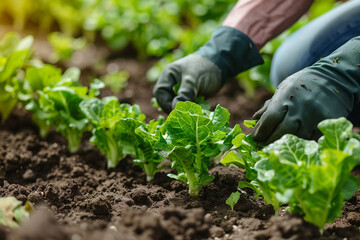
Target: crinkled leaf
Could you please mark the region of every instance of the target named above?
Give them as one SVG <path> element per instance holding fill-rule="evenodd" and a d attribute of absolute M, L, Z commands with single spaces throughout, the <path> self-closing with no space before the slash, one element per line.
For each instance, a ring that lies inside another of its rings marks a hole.
<path fill-rule="evenodd" d="M 46 87 L 54 87 L 57 83 L 61 81 L 61 69 L 55 67 L 51 65 L 46 65 L 41 68 L 31 67 L 26 70 L 26 74 L 25 78 L 29 84 L 31 88 L 32 91 L 41 90 L 42 90 Z"/>
<path fill-rule="evenodd" d="M 293 135 L 287 134 L 280 139 L 264 148 L 263 151 L 268 154 L 273 153 L 279 159 L 281 163 L 299 165 L 303 164 L 308 165 L 312 164 L 318 161 L 316 156 L 318 149 L 318 144 L 314 141 L 308 141 L 297 137 Z"/>
<path fill-rule="evenodd" d="M 208 139 L 209 139 L 213 130 L 213 125 L 210 119 L 207 117 L 202 116 L 202 111 L 201 107 L 196 104 L 189 102 L 178 102 L 176 107 L 169 115 L 165 123 L 165 127 L 170 138 L 173 144 L 181 146 L 186 145 L 191 145 L 195 146 L 202 143 Z"/>
<path fill-rule="evenodd" d="M 103 101 L 97 98 L 90 98 L 92 99 L 87 99 L 83 101 L 80 103 L 80 107 L 82 111 L 90 122 L 95 126 L 99 126 L 100 122 L 100 118 L 102 109 L 103 109 L 104 105 Z"/>
<path fill-rule="evenodd" d="M 242 131 L 240 125 L 236 124 L 234 127 L 225 138 L 222 145 L 220 146 L 220 150 L 222 151 L 226 151 L 230 149 L 233 145 L 232 140 L 240 134 L 242 133 Z"/>
<path fill-rule="evenodd" d="M 343 150 L 346 144 L 346 142 L 352 135 L 352 125 L 349 121 L 342 117 L 343 118 L 335 119 L 331 119 L 325 120 L 319 123 L 318 126 L 319 130 L 323 133 L 324 136 L 319 139 L 319 142 L 320 148 L 324 149 L 329 148 L 327 149 L 332 149 Z"/>
<path fill-rule="evenodd" d="M 214 132 L 222 128 L 227 127 L 228 127 L 230 116 L 230 115 L 229 111 L 225 108 L 224 108 L 219 105 L 217 105 L 214 111 L 210 114 L 210 118 L 213 124 L 213 130 Z"/>

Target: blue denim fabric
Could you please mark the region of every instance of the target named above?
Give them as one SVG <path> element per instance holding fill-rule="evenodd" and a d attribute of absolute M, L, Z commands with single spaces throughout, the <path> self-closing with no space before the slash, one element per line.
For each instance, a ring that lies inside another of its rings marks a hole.
<path fill-rule="evenodd" d="M 276 88 L 285 78 L 298 71 L 306 67 L 311 65 L 321 58 L 328 55 L 353 37 L 360 36 L 360 0 L 353 0 L 342 4 L 312 21 L 289 37 L 277 50 L 272 61 L 271 72 L 271 81 Z M 360 126 L 360 104 L 355 106 L 353 112 L 349 114 L 348 119 L 358 126 Z"/>

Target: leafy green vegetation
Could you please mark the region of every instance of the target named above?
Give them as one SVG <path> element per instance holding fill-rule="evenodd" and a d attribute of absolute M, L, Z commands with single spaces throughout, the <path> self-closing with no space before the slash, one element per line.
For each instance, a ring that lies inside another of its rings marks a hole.
<path fill-rule="evenodd" d="M 33 42 L 33 38 L 31 36 L 21 39 L 17 34 L 13 33 L 7 33 L 2 39 L 0 43 L 0 114 L 3 122 L 6 120 L 18 102 L 19 94 L 21 94 L 20 90 L 22 86 L 23 82 L 23 78 L 20 73 L 21 73 L 23 68 L 27 63 L 31 55 L 31 47 Z"/>
<path fill-rule="evenodd" d="M 80 109 L 80 104 L 84 99 L 95 97 L 99 93 L 98 89 L 103 87 L 102 82 L 96 82 L 91 85 L 89 89 L 79 83 L 80 70 L 76 68 L 69 68 L 62 76 L 61 70 L 50 65 L 46 65 L 40 68 L 34 67 L 30 67 L 26 72 L 26 80 L 24 90 L 29 96 L 25 108 L 33 113 L 33 119 L 39 128 L 41 137 L 46 138 L 51 126 L 55 126 L 57 131 L 61 133 L 68 141 L 68 148 L 71 153 L 77 152 L 84 132 L 89 129 L 88 120 Z"/>
<path fill-rule="evenodd" d="M 272 204 L 276 211 L 282 204 L 288 204 L 290 211 L 304 214 L 304 219 L 322 228 L 325 223 L 333 221 L 335 217 L 340 216 L 344 201 L 350 199 L 360 185 L 359 180 L 350 173 L 353 168 L 360 163 L 360 146 L 359 137 L 352 132 L 352 124 L 344 118 L 323 120 L 318 126 L 323 135 L 318 142 L 305 140 L 289 134 L 265 147 L 260 151 L 256 151 L 256 147 L 250 147 L 243 141 L 233 140 L 234 145 L 238 147 L 239 154 L 232 153 L 224 158 L 224 164 L 234 163 L 239 166 L 243 166 L 247 171 L 246 177 L 252 182 L 239 182 L 239 188 L 249 187 L 255 190 L 257 195 L 262 195 L 267 203 Z"/>
<path fill-rule="evenodd" d="M 25 77 L 26 81 L 24 87 L 24 92 L 26 92 L 28 96 L 24 99 L 25 101 L 25 108 L 33 113 L 32 119 L 37 125 L 39 129 L 40 136 L 45 139 L 52 125 L 51 117 L 51 113 L 47 113 L 40 105 L 39 100 L 39 96 L 37 95 L 37 91 L 41 91 L 47 88 L 51 88 L 56 86 L 61 80 L 61 69 L 59 69 L 50 65 L 46 65 L 39 68 L 35 67 L 31 67 L 27 69 Z"/>
<path fill-rule="evenodd" d="M 290 211 L 304 214 L 304 219 L 320 227 L 340 216 L 344 201 L 350 198 L 357 190 L 360 185 L 359 180 L 350 174 L 351 170 L 360 163 L 360 136 L 353 133 L 351 123 L 344 118 L 326 120 L 317 125 L 323 135 L 318 142 L 305 140 L 292 135 L 286 135 L 272 144 L 265 146 L 254 141 L 251 135 L 244 134 L 239 125 L 229 128 L 230 113 L 219 105 L 212 112 L 192 102 L 179 102 L 167 118 L 147 121 L 139 106 L 120 103 L 116 97 L 96 98 L 104 86 L 103 82 L 95 79 L 88 88 L 79 83 L 80 69 L 70 68 L 63 72 L 54 66 L 31 62 L 31 51 L 32 37 L 27 37 L 21 40 L 16 34 L 7 34 L 0 43 L 0 112 L 4 121 L 8 117 L 15 105 L 19 102 L 28 110 L 33 113 L 33 120 L 39 126 L 40 136 L 46 137 L 52 126 L 67 139 L 70 152 L 77 152 L 84 131 L 92 131 L 93 135 L 90 140 L 108 158 L 108 167 L 113 168 L 127 155 L 133 156 L 135 164 L 139 165 L 146 173 L 148 182 L 152 180 L 156 172 L 167 166 L 163 161 L 164 156 L 171 160 L 171 166 L 178 172 L 167 176 L 185 182 L 189 187 L 189 194 L 195 197 L 199 195 L 201 187 L 210 183 L 214 178 L 209 172 L 212 157 L 218 157 L 227 152 L 221 161 L 224 165 L 234 164 L 246 170 L 246 177 L 251 182 L 239 181 L 238 188 L 248 187 L 252 189 L 276 210 L 286 203 Z M 15 226 L 26 213 L 19 209 L 19 213 L 0 212 L 0 223 L 9 226 Z M 234 193 L 226 202 L 232 209 L 239 199 L 239 193 Z M 8 200 L 0 203 L 11 203 L 11 212 L 21 206 L 16 201 Z M 244 121 L 246 127 L 254 127 L 257 121 Z M 237 150 L 232 149 L 234 145 Z"/>
<path fill-rule="evenodd" d="M 109 73 L 100 77 L 100 80 L 104 82 L 105 86 L 110 88 L 112 92 L 117 93 L 124 89 L 127 86 L 130 75 L 129 74 L 127 71 L 116 71 Z"/>
<path fill-rule="evenodd" d="M 97 30 L 113 49 L 122 49 L 129 46 L 134 47 L 141 58 L 149 56 L 161 56 L 178 47 L 187 52 L 189 48 L 194 49 L 193 44 L 199 46 L 204 43 L 204 38 L 199 32 L 204 33 L 205 28 L 215 29 L 221 19 L 232 7 L 235 1 L 229 0 L 216 1 L 212 0 L 200 0 L 196 1 L 184 0 L 167 1 L 161 0 L 131 0 L 127 1 L 113 0 L 92 1 L 84 0 L 39 0 L 35 2 L 30 0 L 19 0 L 15 1 L 5 0 L 0 3 L 0 13 L 4 13 L 11 18 L 14 28 L 19 31 L 23 30 L 29 22 L 37 24 L 42 32 L 50 32 L 57 25 L 62 33 L 71 38 L 80 34 L 92 41 Z M 206 40 L 210 36 L 205 36 Z"/>
<path fill-rule="evenodd" d="M 94 98 L 83 101 L 80 106 L 82 111 L 94 127 L 93 132 L 92 130 L 93 135 L 90 140 L 90 142 L 99 148 L 108 158 L 108 168 L 114 168 L 126 154 L 134 154 L 135 150 L 133 144 L 132 139 L 127 139 L 128 134 L 135 134 L 135 128 L 141 125 L 145 124 L 145 116 L 137 105 L 121 104 L 118 101 L 115 97 L 107 97 L 103 99 Z"/>
<path fill-rule="evenodd" d="M 177 169 L 177 174 L 168 174 L 169 177 L 176 179 L 188 184 L 189 188 L 189 195 L 198 197 L 201 186 L 209 184 L 215 177 L 209 175 L 208 170 L 210 166 L 210 158 L 218 155 L 222 150 L 226 150 L 232 147 L 220 142 L 231 138 L 233 133 L 229 127 L 229 120 L 230 114 L 226 109 L 218 105 L 213 112 L 203 111 L 199 105 L 191 102 L 178 102 L 174 110 L 169 115 L 165 122 L 166 136 L 162 137 L 157 145 L 161 150 L 162 156 L 172 159 L 172 168 Z"/>
<path fill-rule="evenodd" d="M 157 142 L 161 139 L 160 135 L 165 133 L 164 123 L 165 121 L 164 117 L 159 117 L 158 121 L 152 120 L 147 124 L 138 127 L 135 131 L 135 138 L 138 143 L 139 153 L 135 157 L 134 163 L 142 168 L 145 173 L 147 177 L 147 181 L 151 181 L 156 173 L 168 165 L 163 164 L 163 158 L 160 154 L 155 148 Z"/>
<path fill-rule="evenodd" d="M 55 63 L 61 60 L 68 60 L 72 58 L 74 51 L 81 50 L 85 47 L 87 42 L 84 38 L 75 38 L 67 36 L 66 35 L 59 32 L 53 32 L 48 35 L 48 40 L 51 45 L 53 49 L 53 53 L 51 57 L 51 61 Z"/>
<path fill-rule="evenodd" d="M 156 172 L 160 171 L 164 167 L 160 166 L 163 160 L 162 156 L 155 151 L 154 144 L 163 130 L 164 119 L 160 117 L 158 121 L 152 120 L 147 124 L 145 121 L 145 116 L 137 105 L 120 104 L 115 97 L 107 97 L 103 99 L 93 98 L 85 100 L 80 104 L 81 109 L 92 124 L 94 128 L 92 132 L 93 136 L 91 137 L 90 142 L 99 148 L 101 152 L 107 156 L 108 160 L 108 167 L 113 168 L 127 155 L 135 156 L 134 163 L 142 168 L 146 174 L 148 182 L 152 180 Z"/>
<path fill-rule="evenodd" d="M 23 206 L 22 202 L 13 197 L 6 197 L 4 198 L 0 198 L 0 225 L 7 227 L 13 228 L 14 227 L 18 227 L 21 222 L 29 218 L 29 216 L 33 209 L 30 203 L 26 202 Z"/>

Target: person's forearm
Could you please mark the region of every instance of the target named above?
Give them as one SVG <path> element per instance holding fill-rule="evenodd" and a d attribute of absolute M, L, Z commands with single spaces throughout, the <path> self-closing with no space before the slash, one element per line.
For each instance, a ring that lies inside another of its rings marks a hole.
<path fill-rule="evenodd" d="M 313 0 L 239 0 L 226 18 L 222 25 L 235 28 L 241 31 L 251 38 L 258 49 L 261 49 L 265 44 L 288 28 L 298 20 L 309 8 L 313 2 Z"/>

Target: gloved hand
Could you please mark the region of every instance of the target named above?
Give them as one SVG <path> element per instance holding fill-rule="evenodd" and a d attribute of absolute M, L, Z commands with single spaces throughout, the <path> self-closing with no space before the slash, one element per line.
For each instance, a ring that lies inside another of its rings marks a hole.
<path fill-rule="evenodd" d="M 342 116 L 346 117 L 352 110 L 355 104 L 359 103 L 360 97 L 360 37 L 356 37 L 346 43 L 331 54 L 312 65 L 286 78 L 278 87 L 273 97 L 265 103 L 264 107 L 254 114 L 253 118 L 259 120 L 254 129 L 253 134 L 254 139 L 261 142 L 270 143 L 278 139 L 283 135 L 288 133 L 293 134 L 306 139 L 318 139 L 321 134 L 317 128 L 317 124 L 324 119 L 337 118 Z"/>
<path fill-rule="evenodd" d="M 194 101 L 197 96 L 205 96 L 206 98 L 214 96 L 224 84 L 228 78 L 263 62 L 262 58 L 251 39 L 238 30 L 230 27 L 222 26 L 217 29 L 213 34 L 209 42 L 204 45 L 196 52 L 174 62 L 166 66 L 158 80 L 154 88 L 153 93 L 158 103 L 163 110 L 168 113 L 174 108 L 177 102 L 182 101 Z M 173 87 L 180 82 L 180 87 L 176 95 L 173 90 Z"/>

